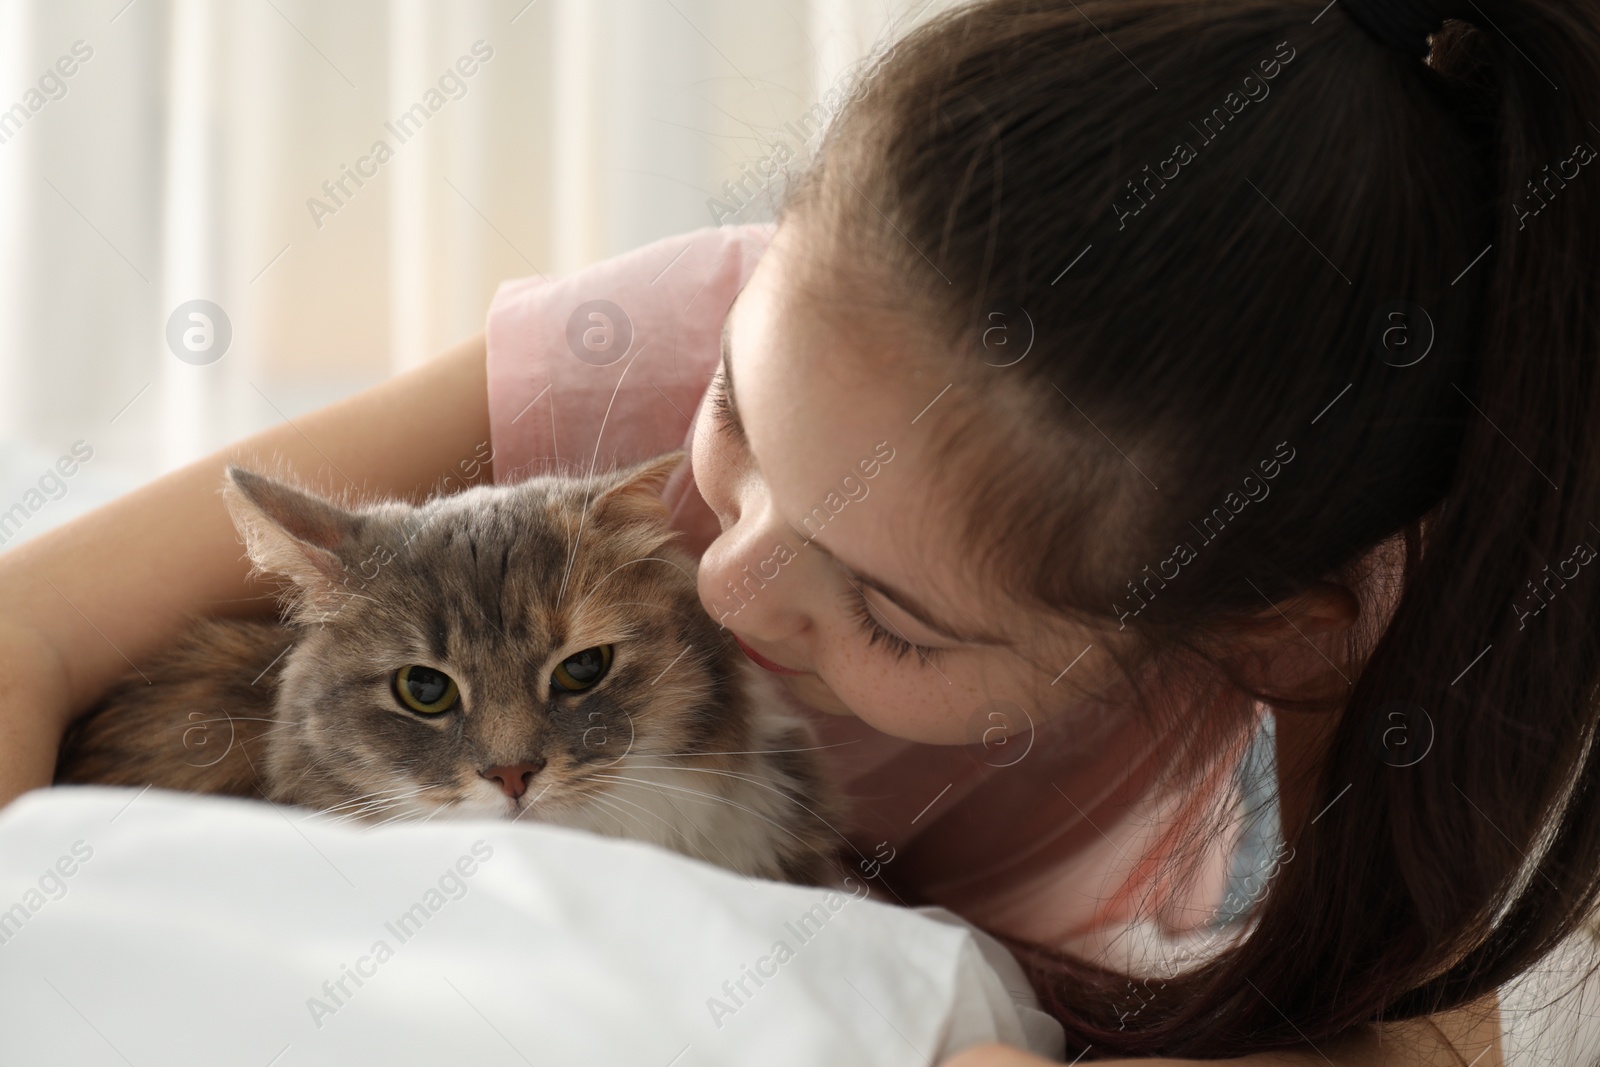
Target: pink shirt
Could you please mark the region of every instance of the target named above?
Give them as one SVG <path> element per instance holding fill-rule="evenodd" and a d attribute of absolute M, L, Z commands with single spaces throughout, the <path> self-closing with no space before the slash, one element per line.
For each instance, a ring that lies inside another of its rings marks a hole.
<path fill-rule="evenodd" d="M 1036 728 L 991 746 L 929 746 L 881 734 L 854 718 L 812 712 L 829 766 L 855 804 L 848 836 L 864 856 L 888 861 L 881 872 L 909 904 L 938 903 L 994 931 L 1048 943 L 1125 970 L 1193 935 L 1221 903 L 1234 841 L 1216 834 L 1189 879 L 1156 879 L 1156 868 L 1198 819 L 1237 802 L 1230 778 L 1239 753 L 1222 760 L 1206 787 L 1181 797 L 1151 789 L 1163 743 L 1129 716 L 1093 706 Z M 689 446 L 695 416 L 718 363 L 723 318 L 773 233 L 770 223 L 699 230 L 661 240 L 561 278 L 525 277 L 500 284 L 487 323 L 489 409 L 496 480 L 504 484 L 544 472 L 587 474 Z M 670 481 L 665 495 L 687 547 L 698 556 L 720 530 L 685 461 Z"/>

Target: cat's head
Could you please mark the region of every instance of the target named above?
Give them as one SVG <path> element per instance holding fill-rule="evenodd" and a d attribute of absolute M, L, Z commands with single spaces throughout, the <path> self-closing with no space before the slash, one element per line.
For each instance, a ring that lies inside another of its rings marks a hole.
<path fill-rule="evenodd" d="M 620 778 L 684 753 L 737 751 L 750 746 L 737 712 L 741 658 L 725 632 L 706 615 L 697 596 L 694 561 L 676 546 L 660 490 L 683 454 L 675 453 L 633 468 L 586 479 L 536 477 L 514 485 L 475 487 L 417 505 L 392 500 L 349 506 L 237 466 L 229 469 L 224 497 L 258 570 L 288 579 L 289 617 L 303 633 L 278 678 L 277 726 L 270 737 L 264 775 L 272 798 L 369 820 L 433 814 L 534 819 L 587 826 L 600 806 L 623 804 L 611 791 Z"/>

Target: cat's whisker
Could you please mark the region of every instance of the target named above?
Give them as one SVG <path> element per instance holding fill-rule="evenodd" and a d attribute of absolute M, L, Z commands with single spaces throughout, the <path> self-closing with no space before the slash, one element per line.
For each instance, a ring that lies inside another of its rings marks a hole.
<path fill-rule="evenodd" d="M 613 793 L 609 796 L 603 793 L 597 793 L 587 798 L 589 802 L 614 812 L 616 818 L 625 825 L 628 820 L 643 831 L 646 826 L 638 817 L 618 805 L 625 804 L 655 818 L 659 822 L 671 829 L 673 824 L 659 814 L 635 802 L 629 801 Z"/>
<path fill-rule="evenodd" d="M 418 820 L 419 824 L 428 822 L 441 815 L 446 815 L 462 807 L 464 802 L 459 799 L 433 803 L 429 810 Z"/>
<path fill-rule="evenodd" d="M 419 789 L 390 799 L 386 809 L 382 807 L 381 811 L 403 805 L 403 812 L 375 824 L 380 825 L 409 817 L 420 822 L 426 822 L 450 808 L 458 808 L 460 801 L 446 801 L 446 803 L 434 803 L 424 815 L 418 809 L 418 805 L 409 802 L 433 790 L 448 787 L 448 782 L 424 782 Z"/>
<path fill-rule="evenodd" d="M 402 800 L 426 791 L 428 787 L 424 786 L 407 791 L 403 787 L 399 787 L 376 790 L 321 809 L 325 814 L 347 808 L 369 806 L 375 802 L 379 803 Z"/>
<path fill-rule="evenodd" d="M 805 841 L 787 827 L 754 809 L 725 797 L 677 785 L 616 775 L 595 774 L 591 776 L 596 779 L 616 781 L 642 787 L 671 790 L 705 798 L 716 802 L 723 803 L 751 814 L 805 845 Z M 847 838 L 830 824 L 828 828 L 848 843 Z"/>
<path fill-rule="evenodd" d="M 372 824 L 371 828 L 374 829 L 395 821 L 400 821 L 408 819 L 415 819 L 417 814 L 414 810 L 407 808 L 399 813 Z"/>
<path fill-rule="evenodd" d="M 812 752 L 859 743 L 860 738 L 835 744 L 795 748 L 727 751 L 723 750 L 688 751 L 682 752 L 639 752 L 636 756 L 651 758 L 677 758 L 690 756 L 745 755 L 763 755 L 777 753 Z"/>
<path fill-rule="evenodd" d="M 821 815 L 787 792 L 760 778 L 732 771 L 709 768 L 698 768 L 667 766 L 657 767 L 637 764 L 630 760 L 628 764 L 629 769 L 675 771 L 680 770 L 693 773 L 703 773 L 742 780 L 774 793 L 789 802 L 795 804 L 816 818 L 859 856 L 859 851 L 850 844 L 846 835 Z"/>
<path fill-rule="evenodd" d="M 335 752 L 329 748 L 313 756 L 298 778 L 292 783 L 287 791 L 291 792 L 298 788 L 308 775 L 327 759 L 331 757 Z"/>
<path fill-rule="evenodd" d="M 626 764 L 628 770 L 678 772 L 710 774 L 738 779 L 755 785 L 770 786 L 768 782 L 755 775 L 711 768 L 670 765 L 653 765 L 638 763 L 631 759 Z"/>
<path fill-rule="evenodd" d="M 412 795 L 430 788 L 430 786 L 420 783 L 403 782 L 396 785 L 379 789 L 352 797 L 348 802 L 358 802 L 364 799 L 384 796 L 395 797 L 401 795 Z"/>
<path fill-rule="evenodd" d="M 228 717 L 186 721 L 164 728 L 162 732 L 168 733 L 181 730 L 186 731 L 193 728 L 212 724 L 225 723 L 252 722 L 279 723 L 276 718 L 264 717 L 226 716 Z"/>
<path fill-rule="evenodd" d="M 361 818 L 356 815 L 345 815 L 330 818 L 328 820 L 331 824 L 341 826 L 361 822 Z"/>
<path fill-rule="evenodd" d="M 271 726 L 263 729 L 243 739 L 244 743 L 265 742 L 281 733 L 293 728 L 300 728 L 305 724 L 298 722 L 278 722 Z"/>
<path fill-rule="evenodd" d="M 588 515 L 590 496 L 593 486 L 586 486 L 583 506 L 579 514 L 579 523 L 576 540 L 572 540 L 569 519 L 568 526 L 568 546 L 567 565 L 555 602 L 556 608 L 560 607 L 575 563 L 578 549 L 581 545 L 583 533 Z M 598 454 L 599 441 L 597 437 L 596 446 L 596 458 Z M 605 419 L 603 419 L 601 431 L 603 435 Z M 593 474 L 593 461 L 589 473 Z M 624 368 L 624 377 L 628 368 Z M 607 418 L 610 414 L 608 405 Z"/>
<path fill-rule="evenodd" d="M 328 821 L 338 825 L 342 825 L 361 822 L 366 818 L 387 808 L 380 806 L 368 811 L 357 811 L 334 814 L 318 813 L 324 814 Z"/>
<path fill-rule="evenodd" d="M 265 741 L 290 728 L 299 728 L 305 725 L 299 722 L 293 722 L 291 723 L 281 723 L 273 727 L 263 730 L 254 737 L 246 740 L 254 740 Z"/>
<path fill-rule="evenodd" d="M 360 828 L 370 825 L 370 820 L 388 809 L 386 806 L 374 812 L 363 815 L 357 815 L 347 816 L 338 820 L 339 824 L 347 824 L 352 825 L 359 830 Z"/>
<path fill-rule="evenodd" d="M 653 816 L 671 829 L 677 829 L 677 827 L 658 813 L 650 810 L 634 801 L 630 801 L 613 791 L 607 799 L 617 802 L 625 803 L 637 808 Z M 733 861 L 716 841 L 714 837 L 706 836 L 705 840 L 722 856 L 725 864 L 729 869 L 741 874 L 748 883 L 754 884 L 753 880 L 746 874 L 739 870 L 739 866 Z M 667 797 L 662 797 L 681 816 L 681 810 Z M 602 799 L 600 795 L 596 795 L 591 799 L 598 800 Z"/>
<path fill-rule="evenodd" d="M 341 821 L 350 822 L 364 822 L 369 821 L 386 812 L 404 804 L 405 800 L 410 799 L 402 797 L 375 802 L 363 808 L 357 809 L 342 813 L 338 817 Z"/>
<path fill-rule="evenodd" d="M 408 796 L 397 796 L 380 798 L 370 801 L 364 805 L 346 810 L 338 816 L 339 820 L 345 822 L 364 822 L 384 813 L 404 803 Z"/>
<path fill-rule="evenodd" d="M 646 814 L 671 830 L 679 830 L 678 826 L 658 812 L 636 801 L 631 800 L 613 789 L 602 793 L 592 794 L 589 799 L 596 801 L 603 801 L 615 804 L 622 804 Z"/>
<path fill-rule="evenodd" d="M 394 794 L 406 791 L 405 785 L 385 787 L 351 797 L 344 801 L 330 807 L 337 808 L 360 803 L 372 798 Z"/>
<path fill-rule="evenodd" d="M 425 817 L 418 821 L 421 823 L 426 823 L 447 810 L 447 805 L 436 805 Z"/>
<path fill-rule="evenodd" d="M 321 809 L 317 813 L 337 823 L 345 823 L 366 820 L 424 791 L 420 789 L 405 792 L 395 789 L 377 791 Z"/>
<path fill-rule="evenodd" d="M 600 588 L 610 577 L 626 567 L 637 563 L 650 562 L 660 562 L 665 563 L 673 567 L 691 581 L 695 581 L 695 576 L 675 561 L 660 557 L 640 557 L 619 565 L 600 578 L 591 588 L 588 593 L 572 611 L 577 613 L 589 599 L 599 592 Z"/>

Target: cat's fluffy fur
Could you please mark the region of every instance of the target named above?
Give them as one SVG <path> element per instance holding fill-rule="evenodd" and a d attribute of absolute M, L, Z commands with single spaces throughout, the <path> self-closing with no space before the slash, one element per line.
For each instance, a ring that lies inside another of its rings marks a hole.
<path fill-rule="evenodd" d="M 393 500 L 349 507 L 242 468 L 230 467 L 223 495 L 257 570 L 288 579 L 288 622 L 202 620 L 168 653 L 122 685 L 68 731 L 56 780 L 155 786 L 271 799 L 366 821 L 432 816 L 525 818 L 645 840 L 754 876 L 818 884 L 831 876 L 839 801 L 816 761 L 811 730 L 699 605 L 693 560 L 675 546 L 659 492 L 680 453 L 590 480 L 539 477 L 511 486 L 479 486 L 417 506 Z M 454 710 L 429 718 L 408 710 L 395 698 L 393 672 L 409 663 L 433 667 L 455 678 L 461 694 Z M 575 652 L 606 643 L 615 648 L 609 672 L 589 690 L 567 694 L 551 687 L 552 670 Z M 545 760 L 521 798 L 509 797 L 484 769 Z"/>

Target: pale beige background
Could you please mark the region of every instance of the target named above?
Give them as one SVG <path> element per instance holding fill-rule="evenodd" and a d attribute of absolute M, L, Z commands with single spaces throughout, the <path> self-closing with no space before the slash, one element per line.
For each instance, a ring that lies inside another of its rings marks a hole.
<path fill-rule="evenodd" d="M 56 459 L 82 440 L 94 455 L 8 539 L 10 545 L 229 441 L 305 411 L 410 365 L 479 330 L 495 286 L 502 278 L 562 272 L 669 234 L 713 223 L 707 201 L 762 157 L 857 58 L 948 0 L 131 0 L 0 0 L 0 110 L 26 103 L 42 76 L 80 40 L 94 54 L 63 82 L 66 92 L 18 121 L 0 146 L 0 514 L 25 498 Z M 194 297 L 220 304 L 234 328 L 230 350 L 215 363 L 197 367 L 175 359 L 164 340 L 169 313 Z M 480 39 L 494 54 L 404 145 L 385 129 Z M 318 227 L 306 203 L 382 136 L 396 155 Z M 734 221 L 763 216 L 756 203 Z"/>

